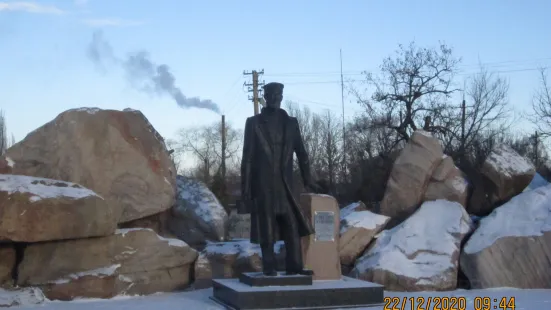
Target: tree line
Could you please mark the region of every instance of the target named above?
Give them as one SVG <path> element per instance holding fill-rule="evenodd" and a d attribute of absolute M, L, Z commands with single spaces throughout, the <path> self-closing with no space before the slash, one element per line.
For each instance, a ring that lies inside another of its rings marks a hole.
<path fill-rule="evenodd" d="M 384 59 L 377 72 L 363 72 L 363 83 L 348 85 L 348 91 L 364 110 L 344 124 L 332 111 L 315 112 L 299 103 L 289 101 L 285 104 L 287 112 L 298 119 L 306 146 L 311 160 L 312 170 L 320 186 L 326 192 L 335 196 L 342 202 L 362 200 L 367 203 L 381 201 L 393 161 L 416 129 L 423 129 L 431 132 L 441 140 L 445 153 L 452 156 L 457 165 L 470 178 L 477 178 L 477 172 L 492 148 L 498 144 L 505 143 L 533 162 L 539 173 L 546 177 L 550 177 L 549 158 L 543 142 L 551 133 L 551 86 L 548 80 L 548 71 L 543 67 L 539 73 L 539 85 L 535 85 L 531 112 L 515 116 L 509 100 L 509 82 L 505 77 L 492 72 L 482 65 L 477 72 L 460 81 L 458 75 L 462 60 L 454 55 L 453 49 L 444 43 L 435 48 L 419 46 L 413 42 L 407 45 L 400 45 L 394 54 Z M 210 185 L 223 182 L 222 192 L 215 186 L 218 197 L 230 195 L 227 188 L 238 188 L 239 176 L 240 149 L 243 132 L 226 124 L 227 150 L 225 157 L 228 175 L 220 182 L 222 131 L 220 122 L 209 126 L 182 129 L 177 139 L 170 142 L 175 150 L 175 160 L 183 154 L 195 160 L 196 166 L 180 172 L 200 179 Z M 511 126 L 522 117 L 531 121 L 537 130 L 532 133 L 517 133 Z M 462 95 L 462 100 L 453 100 L 456 94 Z M 297 192 L 301 190 L 297 181 Z"/>

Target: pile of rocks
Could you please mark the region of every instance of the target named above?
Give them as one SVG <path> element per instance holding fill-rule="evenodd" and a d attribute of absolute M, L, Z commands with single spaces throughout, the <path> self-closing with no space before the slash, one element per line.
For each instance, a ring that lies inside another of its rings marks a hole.
<path fill-rule="evenodd" d="M 373 213 L 361 202 L 352 204 L 340 210 L 341 221 L 339 251 L 342 274 L 382 284 L 389 290 L 404 291 L 455 290 L 463 276 L 472 288 L 504 287 L 537 288 L 551 288 L 551 251 L 549 239 L 551 227 L 551 185 L 534 188 L 528 185 L 535 175 L 535 169 L 529 162 L 507 146 L 500 145 L 487 157 L 482 170 L 484 183 L 469 182 L 464 173 L 457 168 L 452 159 L 444 154 L 439 141 L 427 132 L 417 131 L 398 157 L 391 172 L 384 198 L 380 205 L 380 214 Z M 195 270 L 197 281 L 214 277 L 235 277 L 240 271 L 260 271 L 260 249 L 243 239 L 213 244 L 202 251 Z M 248 215 L 231 214 L 228 235 L 239 238 L 248 238 Z M 275 250 L 284 253 L 284 245 L 278 245 Z M 202 280 L 202 287 L 209 285 L 209 281 Z M 481 215 L 483 220 L 474 222 Z"/>
<path fill-rule="evenodd" d="M 385 285 L 386 289 L 401 291 L 452 290 L 457 288 L 459 274 L 463 273 L 472 288 L 507 287 L 530 288 L 551 288 L 551 185 L 545 185 L 535 189 L 528 187 L 535 175 L 535 169 L 527 160 L 505 145 L 498 146 L 487 158 L 481 171 L 484 177 L 481 184 L 470 185 L 464 175 L 442 151 L 439 141 L 426 132 L 417 131 L 397 159 L 393 167 L 381 207 L 381 215 L 371 214 L 362 211 L 365 222 L 372 222 L 371 227 L 376 227 L 369 233 L 364 233 L 364 241 L 355 243 L 357 247 L 352 253 L 360 253 L 355 260 L 348 256 L 341 256 L 341 264 L 351 268 L 349 275 Z M 484 216 L 478 223 L 473 222 L 474 215 Z"/>
<path fill-rule="evenodd" d="M 4 288 L 21 287 L 40 288 L 48 299 L 69 300 L 78 297 L 108 298 L 121 294 L 147 294 L 184 288 L 189 286 L 198 252 L 194 247 L 205 245 L 208 240 L 223 240 L 226 233 L 227 215 L 218 201 L 203 184 L 177 175 L 163 140 L 141 112 L 133 110 L 115 111 L 83 108 L 64 112 L 50 122 L 32 132 L 22 141 L 10 148 L 0 162 L 0 208 L 2 221 L 0 221 L 0 282 Z"/>
<path fill-rule="evenodd" d="M 131 110 L 75 109 L 67 111 L 31 133 L 22 141 L 10 148 L 0 162 L 0 285 L 9 291 L 18 286 L 22 293 L 3 298 L 8 306 L 20 303 L 23 298 L 37 304 L 46 298 L 68 300 L 78 297 L 107 298 L 122 294 L 146 294 L 195 287 L 208 287 L 212 278 L 235 277 L 242 272 L 261 270 L 261 252 L 259 247 L 248 242 L 250 215 L 228 214 L 205 185 L 195 180 L 177 175 L 163 140 L 140 111 Z M 497 287 L 551 288 L 551 184 L 536 188 L 528 187 L 535 174 L 534 166 L 505 145 L 497 147 L 487 159 L 482 170 L 484 181 L 473 185 L 443 152 L 439 141 L 427 132 L 417 131 L 396 159 L 380 207 L 380 214 L 372 213 L 361 201 L 340 209 L 340 231 L 336 232 L 335 262 L 342 269 L 336 273 L 384 284 L 388 290 L 454 290 L 461 272 L 475 288 Z M 278 242 L 274 247 L 281 267 L 284 263 L 284 245 Z M 486 216 L 475 225 L 472 215 Z M 318 197 L 330 204 L 328 197 Z"/>

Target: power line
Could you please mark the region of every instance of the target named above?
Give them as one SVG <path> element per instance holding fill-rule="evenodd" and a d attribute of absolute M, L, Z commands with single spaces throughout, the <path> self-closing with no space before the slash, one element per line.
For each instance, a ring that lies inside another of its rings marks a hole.
<path fill-rule="evenodd" d="M 285 82 L 286 85 L 297 85 L 302 84 L 300 85 L 311 84 L 340 84 L 340 80 L 328 80 L 326 81 L 307 81 L 289 82 Z M 536 71 L 542 69 L 539 67 L 535 68 L 530 68 L 511 70 L 490 71 L 490 73 L 514 73 L 532 71 Z M 459 73 L 455 75 L 457 76 L 468 76 L 479 73 L 477 72 L 474 72 L 470 73 Z M 350 79 L 352 80 L 347 80 L 347 82 L 361 82 L 366 81 L 363 79 Z"/>
<path fill-rule="evenodd" d="M 515 63 L 519 65 L 541 61 L 551 61 L 551 57 L 549 58 L 544 58 L 528 60 L 521 61 L 517 61 L 513 60 L 496 62 L 491 62 L 476 64 L 462 65 L 458 66 L 458 70 L 467 69 L 480 68 L 478 67 L 488 68 L 513 67 Z M 340 75 L 341 73 L 340 71 L 321 71 L 319 72 L 297 72 L 277 73 L 265 74 L 265 76 L 278 77 L 296 77 L 307 76 Z M 359 71 L 355 70 L 356 71 L 347 71 L 343 72 L 344 75 L 363 75 L 365 71 L 375 71 L 373 70 L 363 70 Z"/>

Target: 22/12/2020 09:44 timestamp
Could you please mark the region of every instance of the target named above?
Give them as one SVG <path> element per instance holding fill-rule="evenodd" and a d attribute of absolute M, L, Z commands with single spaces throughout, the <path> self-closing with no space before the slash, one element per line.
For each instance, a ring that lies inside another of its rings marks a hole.
<path fill-rule="evenodd" d="M 467 310 L 467 299 L 464 297 L 408 297 L 401 298 L 395 297 L 384 297 L 384 310 Z M 516 310 L 515 297 L 503 297 L 499 298 L 481 297 L 476 297 L 473 301 L 473 306 L 468 309 L 481 310 Z"/>

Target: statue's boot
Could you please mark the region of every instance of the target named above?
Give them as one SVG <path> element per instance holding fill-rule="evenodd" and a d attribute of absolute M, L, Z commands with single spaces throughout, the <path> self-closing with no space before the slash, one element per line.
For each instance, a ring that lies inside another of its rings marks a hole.
<path fill-rule="evenodd" d="M 262 258 L 263 274 L 267 276 L 277 276 L 278 274 L 276 270 L 276 262 L 273 243 L 272 245 L 262 245 L 261 248 L 262 254 Z"/>

